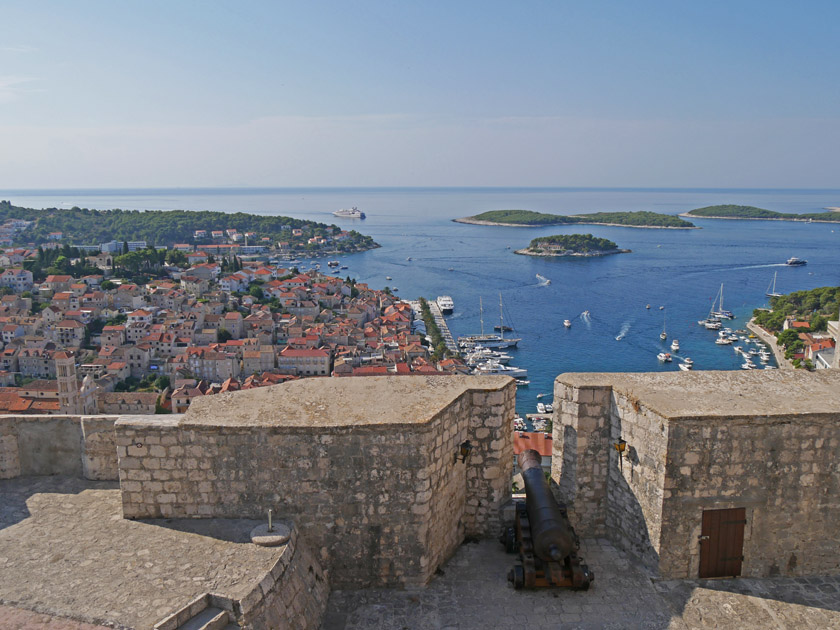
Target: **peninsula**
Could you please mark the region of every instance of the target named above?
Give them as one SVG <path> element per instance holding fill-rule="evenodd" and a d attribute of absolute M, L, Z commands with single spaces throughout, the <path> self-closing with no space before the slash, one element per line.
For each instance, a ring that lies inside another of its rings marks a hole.
<path fill-rule="evenodd" d="M 752 206 L 734 205 L 716 205 L 696 209 L 680 214 L 681 217 L 698 218 L 757 220 L 774 220 L 808 222 L 821 222 L 840 223 L 840 214 L 833 211 L 814 213 L 782 213 Z"/>
<path fill-rule="evenodd" d="M 8 237 L 7 245 L 24 245 L 34 242 L 54 242 L 79 246 L 91 246 L 113 241 L 119 244 L 140 242 L 158 247 L 176 247 L 183 244 L 198 246 L 213 254 L 220 244 L 226 250 L 233 246 L 240 253 L 278 252 L 291 255 L 346 253 L 365 251 L 379 246 L 373 239 L 354 230 L 344 231 L 339 226 L 287 217 L 206 211 L 100 210 L 75 207 L 67 209 L 50 208 L 36 209 L 15 206 L 9 201 L 0 201 L 0 222 L 13 221 L 17 227 Z"/>
<path fill-rule="evenodd" d="M 627 212 L 602 212 L 574 215 L 562 215 L 543 213 L 526 210 L 495 210 L 468 217 L 453 219 L 454 222 L 470 224 L 516 227 L 532 227 L 577 224 L 599 225 L 642 228 L 697 229 L 695 225 L 676 216 L 645 211 Z"/>
<path fill-rule="evenodd" d="M 630 253 L 631 250 L 619 249 L 617 244 L 607 239 L 595 237 L 591 234 L 569 234 L 567 235 L 555 235 L 536 238 L 531 241 L 527 248 L 516 250 L 515 254 L 550 257 L 592 257 L 623 253 Z"/>

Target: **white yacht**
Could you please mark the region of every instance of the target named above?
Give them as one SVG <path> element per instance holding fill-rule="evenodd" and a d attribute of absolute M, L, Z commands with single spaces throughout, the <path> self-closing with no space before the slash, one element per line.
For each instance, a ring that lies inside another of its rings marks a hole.
<path fill-rule="evenodd" d="M 678 352 L 680 349 L 680 345 L 678 340 L 674 339 L 671 344 L 670 347 L 673 352 Z"/>
<path fill-rule="evenodd" d="M 537 404 L 537 412 L 541 414 L 547 413 L 546 412 L 546 407 L 544 403 L 540 402 L 538 403 Z"/>
<path fill-rule="evenodd" d="M 349 209 L 340 209 L 332 213 L 334 216 L 344 218 L 365 219 L 365 213 L 359 210 L 355 206 Z"/>
<path fill-rule="evenodd" d="M 477 365 L 472 374 L 479 375 L 501 375 L 510 376 L 517 379 L 527 378 L 528 374 L 527 369 L 504 365 L 494 361 L 489 361 Z"/>
<path fill-rule="evenodd" d="M 683 371 L 689 371 L 693 368 L 692 364 L 683 363 L 679 363 L 681 364 L 678 364 L 679 369 Z"/>
<path fill-rule="evenodd" d="M 436 302 L 442 313 L 445 314 L 452 313 L 454 309 L 454 302 L 450 296 L 447 295 L 437 296 Z"/>

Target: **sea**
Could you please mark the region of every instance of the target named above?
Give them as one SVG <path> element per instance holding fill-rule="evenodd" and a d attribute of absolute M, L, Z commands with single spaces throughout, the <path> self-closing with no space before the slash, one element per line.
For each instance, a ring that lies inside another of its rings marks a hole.
<path fill-rule="evenodd" d="M 0 190 L 0 198 L 25 207 L 213 210 L 287 216 L 323 222 L 371 235 L 382 247 L 340 259 L 349 268 L 341 273 L 380 290 L 387 286 L 405 299 L 451 295 L 456 309 L 446 320 L 454 336 L 479 333 L 492 331 L 502 315 L 521 340 L 510 364 L 528 369 L 530 386 L 517 388 L 517 412 L 533 413 L 539 399 L 550 403 L 556 376 L 564 372 L 677 371 L 679 362 L 663 363 L 656 358 L 677 338 L 681 349 L 674 357 L 692 357 L 696 370 L 738 370 L 742 362 L 729 346 L 715 345 L 716 334 L 699 325 L 723 286 L 723 306 L 737 315 L 730 328 L 742 328 L 755 309 L 768 306 L 767 291 L 776 274 L 776 291 L 784 293 L 840 284 L 840 224 L 769 221 L 690 219 L 702 230 L 647 229 L 582 225 L 526 228 L 458 224 L 451 220 L 497 209 L 522 209 L 561 214 L 644 210 L 677 215 L 693 208 L 721 204 L 751 205 L 783 212 L 814 212 L 840 205 L 840 190 L 723 189 L 483 188 L 362 188 L 176 189 L 64 190 Z M 588 233 L 611 240 L 633 253 L 578 259 L 548 259 L 514 254 L 538 235 Z M 335 218 L 332 211 L 356 206 L 366 214 L 365 220 Z M 808 260 L 805 267 L 788 267 L 783 263 L 792 256 Z M 668 341 L 659 340 L 664 329 Z"/>

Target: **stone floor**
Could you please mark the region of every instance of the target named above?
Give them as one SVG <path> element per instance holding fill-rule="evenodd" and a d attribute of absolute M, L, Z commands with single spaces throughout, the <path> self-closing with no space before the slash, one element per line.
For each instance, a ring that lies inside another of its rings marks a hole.
<path fill-rule="evenodd" d="M 586 593 L 564 590 L 514 591 L 506 582 L 506 573 L 515 560 L 495 541 L 465 544 L 425 589 L 397 590 L 333 591 L 321 630 L 470 630 L 526 628 L 530 630 L 660 629 L 682 630 L 707 628 L 745 630 L 803 628 L 823 629 L 840 628 L 840 578 L 655 581 L 631 563 L 624 554 L 604 540 L 586 540 L 580 552 L 595 575 L 594 585 Z"/>
<path fill-rule="evenodd" d="M 0 630 L 10 627 L 32 627 L 82 629 L 88 626 L 72 624 L 71 620 L 117 627 L 148 628 L 196 596 L 210 591 L 238 599 L 250 592 L 282 553 L 281 548 L 263 548 L 250 544 L 250 532 L 257 522 L 242 520 L 192 520 L 131 521 L 122 519 L 119 491 L 115 483 L 86 481 L 64 477 L 24 477 L 0 482 L 0 605 L 42 614 L 44 618 L 31 617 L 15 626 L 0 617 Z"/>

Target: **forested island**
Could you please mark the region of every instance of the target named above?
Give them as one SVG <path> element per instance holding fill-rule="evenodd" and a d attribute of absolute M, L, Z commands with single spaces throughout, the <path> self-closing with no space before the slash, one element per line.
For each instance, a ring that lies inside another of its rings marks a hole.
<path fill-rule="evenodd" d="M 275 245 L 279 242 L 287 243 L 291 252 L 303 252 L 321 249 L 320 240 L 329 240 L 331 250 L 339 252 L 363 251 L 378 247 L 371 237 L 363 235 L 353 230 L 345 232 L 338 226 L 281 216 L 266 216 L 243 213 L 230 213 L 209 211 L 99 210 L 75 207 L 67 209 L 34 209 L 15 206 L 9 201 L 0 201 L 0 223 L 11 219 L 32 222 L 25 228 L 15 233 L 15 244 L 39 243 L 54 240 L 75 245 L 95 245 L 111 241 L 145 241 L 149 244 L 170 247 L 176 243 L 211 244 L 219 240 L 218 232 L 226 239 L 232 234 L 248 235 L 248 243 L 252 245 L 265 242 Z"/>
<path fill-rule="evenodd" d="M 810 221 L 840 223 L 840 213 L 831 211 L 816 213 L 807 213 L 803 214 L 778 212 L 752 206 L 734 205 L 715 205 L 691 210 L 679 216 L 686 217 L 692 217 L 726 219 L 780 220 L 791 221 Z"/>
<path fill-rule="evenodd" d="M 676 216 L 646 211 L 624 212 L 603 212 L 575 215 L 560 215 L 536 212 L 527 210 L 518 210 L 513 209 L 489 211 L 469 217 L 452 220 L 461 223 L 485 225 L 498 225 L 520 227 L 551 226 L 555 225 L 584 224 L 647 228 L 696 229 L 695 225 Z"/>
<path fill-rule="evenodd" d="M 566 235 L 555 235 L 536 238 L 531 241 L 527 248 L 516 250 L 517 254 L 536 256 L 559 257 L 591 257 L 622 253 L 628 253 L 632 250 L 619 249 L 616 243 L 607 239 L 595 237 L 591 234 L 570 234 Z"/>

